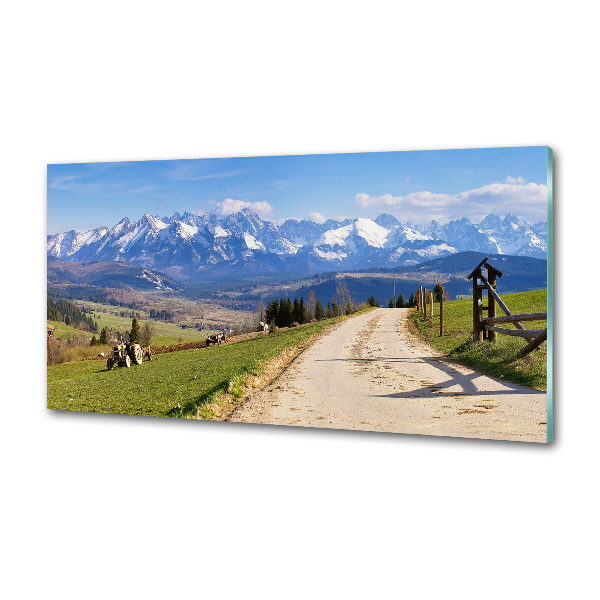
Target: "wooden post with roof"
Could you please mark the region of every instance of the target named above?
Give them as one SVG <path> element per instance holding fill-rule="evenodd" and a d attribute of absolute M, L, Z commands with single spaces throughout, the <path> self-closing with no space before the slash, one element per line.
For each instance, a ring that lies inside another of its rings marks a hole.
<path fill-rule="evenodd" d="M 521 321 L 547 320 L 547 313 L 513 314 L 497 293 L 496 278 L 502 276 L 502 272 L 488 264 L 486 256 L 471 273 L 467 279 L 473 279 L 473 341 L 482 341 L 486 339 L 491 342 L 496 341 L 498 333 L 526 338 L 528 344 L 520 350 L 520 354 L 523 355 L 531 352 L 547 339 L 547 329 L 541 330 L 528 330 L 522 325 Z M 485 288 L 487 291 L 488 305 L 483 307 L 482 292 Z M 507 316 L 501 317 L 496 317 L 496 303 Z M 516 329 L 501 328 L 496 325 L 510 322 Z M 482 269 L 487 269 L 487 278 L 482 274 Z M 488 315 L 484 319 L 482 315 L 483 311 L 487 311 Z"/>
<path fill-rule="evenodd" d="M 482 304 L 482 291 L 481 278 L 482 274 L 481 270 L 483 265 L 487 259 L 487 257 L 481 261 L 468 277 L 468 280 L 473 279 L 473 296 L 472 300 L 473 306 L 473 341 L 483 341 L 484 337 L 484 332 L 482 320 L 482 312 L 481 308 Z"/>
<path fill-rule="evenodd" d="M 483 312 L 487 310 L 488 318 L 496 318 L 496 277 L 502 277 L 502 272 L 487 263 L 488 258 L 486 256 L 468 276 L 468 280 L 473 279 L 473 341 L 482 341 L 487 338 L 490 341 L 496 341 L 497 337 L 496 331 L 488 330 L 484 329 L 483 316 Z M 482 290 L 488 289 L 488 306 L 483 306 Z M 487 269 L 488 280 L 483 276 L 482 269 Z"/>

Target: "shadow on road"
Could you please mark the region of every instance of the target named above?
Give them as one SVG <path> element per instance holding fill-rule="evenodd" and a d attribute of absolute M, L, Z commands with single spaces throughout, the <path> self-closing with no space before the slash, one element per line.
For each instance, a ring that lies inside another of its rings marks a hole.
<path fill-rule="evenodd" d="M 451 360 L 443 357 L 400 358 L 391 357 L 380 357 L 376 358 L 338 359 L 323 360 L 318 362 L 334 362 L 338 361 L 352 363 L 357 365 L 372 363 L 398 363 L 427 364 L 444 373 L 449 378 L 440 383 L 423 385 L 417 389 L 388 394 L 380 394 L 375 397 L 402 398 L 429 397 L 479 396 L 491 396 L 520 394 L 537 395 L 545 395 L 547 392 L 512 383 L 501 381 L 477 372 L 465 374 L 457 370 Z M 484 376 L 496 384 L 496 389 L 490 390 L 480 390 L 474 381 Z"/>

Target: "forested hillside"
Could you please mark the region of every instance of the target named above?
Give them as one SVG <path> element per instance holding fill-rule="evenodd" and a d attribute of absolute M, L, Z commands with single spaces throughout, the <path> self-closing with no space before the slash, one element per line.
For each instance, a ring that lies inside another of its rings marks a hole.
<path fill-rule="evenodd" d="M 47 302 L 47 320 L 53 321 L 62 322 L 77 329 L 93 332 L 98 332 L 98 328 L 93 318 L 87 315 L 77 306 L 71 302 L 62 299 L 56 300 L 48 297 Z"/>

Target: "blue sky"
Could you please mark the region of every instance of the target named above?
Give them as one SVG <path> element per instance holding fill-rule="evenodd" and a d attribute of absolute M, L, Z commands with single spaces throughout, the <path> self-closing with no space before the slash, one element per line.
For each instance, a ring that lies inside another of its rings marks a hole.
<path fill-rule="evenodd" d="M 48 165 L 48 234 L 74 229 L 85 230 L 103 225 L 111 227 L 124 217 L 137 220 L 145 213 L 162 216 L 185 212 L 227 214 L 248 206 L 262 217 L 278 223 L 288 218 L 322 220 L 326 218 L 375 217 L 385 211 L 404 221 L 427 222 L 434 218 L 442 223 L 465 216 L 476 222 L 491 212 L 504 216 L 510 212 L 532 222 L 546 220 L 547 147 L 394 152 L 126 162 Z"/>

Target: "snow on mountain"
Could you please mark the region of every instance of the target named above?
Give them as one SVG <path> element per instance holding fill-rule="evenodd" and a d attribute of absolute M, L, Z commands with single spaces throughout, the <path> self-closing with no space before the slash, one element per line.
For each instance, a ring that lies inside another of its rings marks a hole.
<path fill-rule="evenodd" d="M 177 230 L 183 239 L 189 240 L 193 238 L 196 233 L 198 233 L 198 229 L 196 226 L 183 223 L 179 221 L 176 221 L 177 225 Z"/>
<path fill-rule="evenodd" d="M 160 219 L 161 218 L 151 216 L 150 214 L 146 213 L 142 219 L 153 231 L 159 231 L 168 227 L 169 226 Z"/>
<path fill-rule="evenodd" d="M 109 230 L 105 226 L 97 229 L 80 232 L 74 230 L 64 233 L 60 233 L 50 238 L 48 242 L 47 252 L 50 256 L 63 259 L 68 258 L 75 254 L 85 246 L 95 243 L 105 235 Z"/>
<path fill-rule="evenodd" d="M 480 230 L 487 235 L 496 245 L 497 249 L 497 253 L 513 255 L 545 256 L 547 252 L 547 243 L 534 232 L 532 226 L 514 215 L 509 214 L 502 220 L 495 215 L 488 215 L 479 225 Z M 542 229 L 541 225 L 538 230 Z"/>
<path fill-rule="evenodd" d="M 547 222 L 539 222 L 532 225 L 531 229 L 534 234 L 542 241 L 547 243 Z"/>
<path fill-rule="evenodd" d="M 138 278 L 147 280 L 154 285 L 155 289 L 172 291 L 174 289 L 166 284 L 161 277 L 147 270 L 143 270 L 140 275 L 137 276 Z"/>
<path fill-rule="evenodd" d="M 423 233 L 435 239 L 445 239 L 445 235 L 443 226 L 433 219 L 429 224 L 420 230 Z"/>
<path fill-rule="evenodd" d="M 403 244 L 403 243 L 428 240 L 434 240 L 431 236 L 421 233 L 415 229 L 402 225 L 401 225 L 393 231 L 393 235 L 390 240 L 390 243 L 395 244 Z"/>
<path fill-rule="evenodd" d="M 323 233 L 316 243 L 315 246 L 344 246 L 344 247 L 348 245 L 347 239 L 352 231 L 354 225 L 348 225 L 340 228 L 330 230 Z"/>
<path fill-rule="evenodd" d="M 416 264 L 429 260 L 446 256 L 459 252 L 457 249 L 443 242 L 441 243 L 434 243 L 419 247 L 412 248 L 408 247 L 400 246 L 391 253 L 388 258 L 388 262 L 394 264 L 401 264 L 405 266 Z"/>
<path fill-rule="evenodd" d="M 389 230 L 393 229 L 400 226 L 400 222 L 392 215 L 386 213 L 382 213 L 375 219 L 375 223 Z"/>
<path fill-rule="evenodd" d="M 491 238 L 483 232 L 467 218 L 462 219 L 451 221 L 443 226 L 443 239 L 455 248 L 476 251 L 486 253 L 499 253 L 495 240 Z"/>
<path fill-rule="evenodd" d="M 327 222 L 322 224 L 318 224 L 314 222 L 305 220 L 287 219 L 279 228 L 279 234 L 283 237 L 291 242 L 296 246 L 301 247 L 314 244 L 321 234 L 331 228 L 331 223 Z M 329 223 L 330 227 L 326 226 Z"/>
<path fill-rule="evenodd" d="M 255 239 L 251 234 L 247 233 L 243 233 L 244 240 L 246 245 L 248 249 L 252 250 L 256 250 L 265 251 L 265 245 Z"/>
<path fill-rule="evenodd" d="M 375 219 L 362 218 L 316 223 L 310 221 L 289 219 L 279 226 L 264 220 L 247 208 L 239 212 L 223 217 L 208 213 L 200 216 L 188 213 L 162 217 L 145 214 L 137 223 L 125 218 L 111 228 L 103 227 L 83 232 L 73 230 L 48 236 L 47 251 L 49 256 L 65 260 L 88 261 L 123 261 L 149 269 L 160 269 L 194 278 L 205 269 L 221 265 L 251 265 L 252 269 L 283 270 L 326 270 L 332 266 L 350 268 L 412 264 L 462 251 L 475 251 L 530 256 L 544 258 L 547 252 L 547 224 L 542 222 L 531 225 L 513 215 L 508 215 L 503 219 L 491 213 L 478 226 L 465 217 L 442 225 L 433 220 L 429 225 L 403 224 L 394 216 L 383 213 Z"/>
<path fill-rule="evenodd" d="M 346 247 L 353 249 L 357 249 L 357 243 L 362 242 L 370 247 L 383 248 L 390 232 L 391 231 L 379 225 L 370 219 L 362 218 L 358 218 L 353 222 L 344 226 L 326 231 L 322 234 L 316 242 L 315 247 L 328 246 L 333 247 L 337 246 Z"/>
<path fill-rule="evenodd" d="M 220 226 L 216 226 L 213 230 L 213 234 L 215 238 L 224 237 L 222 238 L 230 237 L 231 233 Z"/>
<path fill-rule="evenodd" d="M 336 251 L 324 251 L 317 247 L 313 248 L 313 254 L 318 257 L 324 260 L 329 261 L 341 261 L 349 256 L 347 253 L 340 251 L 334 252 Z"/>
<path fill-rule="evenodd" d="M 366 241 L 369 246 L 379 248 L 383 248 L 390 232 L 390 230 L 378 224 L 370 219 L 358 218 L 354 225 L 357 235 Z"/>

